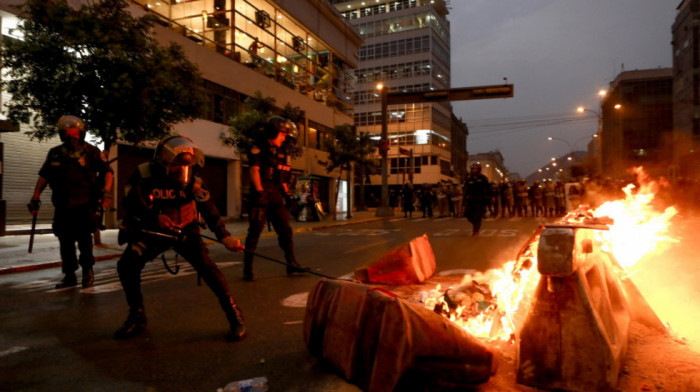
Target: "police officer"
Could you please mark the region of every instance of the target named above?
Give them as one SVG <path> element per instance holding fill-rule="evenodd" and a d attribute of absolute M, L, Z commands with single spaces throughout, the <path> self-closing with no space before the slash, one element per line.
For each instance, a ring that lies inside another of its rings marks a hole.
<path fill-rule="evenodd" d="M 104 155 L 97 147 L 85 142 L 86 129 L 84 121 L 76 116 L 64 115 L 57 121 L 57 126 L 62 144 L 49 150 L 47 157 L 39 172 L 33 195 L 28 205 L 31 216 L 38 213 L 40 205 L 40 196 L 47 184 L 52 190 L 52 203 L 55 207 L 52 227 L 54 235 L 58 237 L 64 277 L 55 287 L 59 289 L 77 285 L 76 271 L 79 264 L 82 268 L 82 288 L 88 288 L 94 284 L 94 276 L 93 267 L 94 263 L 92 234 L 97 228 L 98 210 L 106 206 L 105 197 L 111 188 L 113 175 Z M 76 255 L 76 242 L 81 256 Z"/>
<path fill-rule="evenodd" d="M 201 179 L 192 173 L 195 166 L 204 166 L 204 155 L 191 139 L 181 136 L 173 136 L 163 140 L 158 144 L 152 161 L 141 164 L 127 182 L 123 204 L 126 213 L 119 234 L 119 244 L 128 243 L 116 266 L 129 309 L 127 320 L 114 334 L 115 340 L 136 336 L 144 330 L 147 324 L 141 290 L 141 272 L 146 263 L 171 247 L 192 265 L 216 296 L 230 324 L 227 340 L 234 341 L 242 339 L 247 332 L 242 315 L 222 273 L 211 259 L 208 250 L 199 234 L 202 229 L 197 215 L 202 215 L 207 225 L 221 243 L 230 251 L 243 251 L 239 241 L 234 239 L 226 229 L 221 217 Z"/>
<path fill-rule="evenodd" d="M 465 214 L 470 223 L 473 225 L 473 235 L 478 235 L 480 230 L 482 219 L 486 208 L 490 201 L 490 190 L 491 186 L 487 177 L 481 173 L 481 165 L 477 162 L 473 162 L 470 169 L 470 175 L 465 182 L 464 191 L 464 199 L 466 203 Z"/>
<path fill-rule="evenodd" d="M 254 143 L 249 152 L 249 157 L 251 185 L 249 199 L 250 203 L 249 224 L 248 232 L 245 242 L 246 252 L 244 258 L 243 280 L 254 281 L 253 264 L 254 257 L 253 253 L 256 249 L 260 235 L 268 219 L 277 233 L 279 245 L 284 252 L 287 265 L 285 270 L 288 275 L 306 270 L 295 260 L 291 227 L 289 223 L 289 214 L 285 206 L 285 199 L 289 194 L 289 183 L 291 175 L 291 158 L 284 152 L 283 145 L 288 136 L 296 137 L 296 124 L 280 116 L 274 116 L 266 124 L 263 137 Z"/>

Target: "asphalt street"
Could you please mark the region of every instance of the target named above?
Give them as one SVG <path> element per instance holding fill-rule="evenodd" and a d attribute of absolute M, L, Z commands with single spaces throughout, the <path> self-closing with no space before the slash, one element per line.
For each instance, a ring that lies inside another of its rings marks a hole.
<path fill-rule="evenodd" d="M 166 259 L 171 267 L 180 266 L 178 275 L 167 273 L 160 260 L 149 263 L 143 273 L 143 289 L 149 324 L 144 334 L 127 341 L 114 341 L 111 334 L 125 319 L 127 310 L 115 269 L 117 259 L 109 258 L 96 264 L 96 284 L 93 288 L 54 290 L 52 285 L 61 277 L 59 268 L 39 268 L 0 276 L 0 322 L 3 326 L 0 338 L 0 370 L 4 376 L 0 380 L 0 389 L 16 391 L 64 391 L 87 390 L 114 391 L 213 391 L 231 381 L 263 376 L 268 378 L 271 391 L 357 391 L 357 387 L 347 382 L 309 353 L 303 339 L 302 329 L 307 295 L 319 279 L 311 275 L 286 277 L 283 266 L 257 258 L 255 264 L 256 282 L 242 282 L 242 254 L 227 252 L 220 244 L 211 244 L 211 255 L 221 268 L 242 310 L 249 329 L 249 337 L 238 343 L 224 342 L 228 324 L 214 297 L 205 286 L 198 286 L 196 275 L 186 263 L 168 252 Z M 370 217 L 355 224 L 318 224 L 302 228 L 296 225 L 295 242 L 298 260 L 319 273 L 336 277 L 350 277 L 355 269 L 369 264 L 394 247 L 425 233 L 429 236 L 435 255 L 440 276 L 451 275 L 457 282 L 466 273 L 495 267 L 512 258 L 541 221 L 533 219 L 487 220 L 479 237 L 471 236 L 471 227 L 466 220 L 451 218 L 377 219 Z M 270 233 L 261 240 L 258 252 L 274 258 L 282 258 L 275 236 Z M 51 247 L 47 238 L 37 242 L 38 249 Z M 435 283 L 428 281 L 425 289 L 435 288 Z"/>

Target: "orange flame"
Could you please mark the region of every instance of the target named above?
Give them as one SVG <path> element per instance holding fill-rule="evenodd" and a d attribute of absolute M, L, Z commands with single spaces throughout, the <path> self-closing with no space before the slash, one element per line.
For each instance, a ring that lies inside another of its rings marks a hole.
<path fill-rule="evenodd" d="M 507 262 L 502 268 L 489 270 L 484 273 L 465 276 L 460 287 L 469 286 L 470 282 L 487 282 L 493 298 L 485 309 L 475 314 L 473 302 L 470 307 L 450 305 L 445 299 L 453 288 L 441 295 L 439 286 L 428 295 L 429 301 L 422 300 L 426 306 L 434 310 L 438 307 L 450 310 L 440 312 L 475 337 L 493 340 L 509 340 L 513 337 L 524 314 L 528 310 L 531 299 L 540 277 L 536 267 L 537 238 L 529 245 L 529 252 L 520 257 L 531 260 L 526 269 L 521 260 Z M 597 230 L 600 240 L 607 246 L 604 250 L 612 253 L 629 275 L 632 267 L 649 254 L 657 252 L 676 240 L 669 236 L 670 220 L 678 213 L 674 207 L 670 207 L 661 212 L 654 209 L 652 203 L 655 194 L 659 188 L 659 183 L 650 180 L 641 167 L 633 169 L 640 185 L 638 189 L 632 183 L 623 188 L 625 199 L 606 202 L 593 211 L 586 211 L 588 216 L 594 218 L 610 217 L 614 221 L 608 225 L 609 230 Z M 564 218 L 574 223 L 577 219 L 576 214 L 571 214 Z"/>

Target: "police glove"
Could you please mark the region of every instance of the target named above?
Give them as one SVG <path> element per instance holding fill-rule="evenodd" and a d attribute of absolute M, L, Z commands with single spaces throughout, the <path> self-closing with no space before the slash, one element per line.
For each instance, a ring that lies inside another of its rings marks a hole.
<path fill-rule="evenodd" d="M 177 231 L 179 232 L 180 227 L 174 222 L 172 221 L 170 217 L 164 214 L 159 214 L 157 220 L 158 218 L 158 224 L 159 228 L 169 231 Z"/>
<path fill-rule="evenodd" d="M 41 203 L 40 199 L 31 199 L 27 206 L 30 214 L 33 215 L 37 214 L 40 208 Z"/>
<path fill-rule="evenodd" d="M 230 236 L 229 236 L 222 238 L 221 242 L 229 251 L 236 252 L 242 252 L 246 249 L 245 248 L 242 244 L 241 246 L 240 240 L 234 238 Z"/>

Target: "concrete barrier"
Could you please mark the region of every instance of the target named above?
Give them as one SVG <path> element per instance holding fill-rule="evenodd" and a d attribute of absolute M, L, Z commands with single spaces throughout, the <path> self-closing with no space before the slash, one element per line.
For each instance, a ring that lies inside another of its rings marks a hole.
<path fill-rule="evenodd" d="M 518 334 L 517 382 L 534 387 L 572 391 L 603 391 L 615 389 L 627 346 L 631 316 L 627 297 L 621 285 L 613 262 L 594 237 L 594 230 L 606 228 L 574 225 L 552 225 L 545 227 L 541 234 L 537 251 L 538 269 L 542 276 L 536 289 L 529 313 Z"/>

